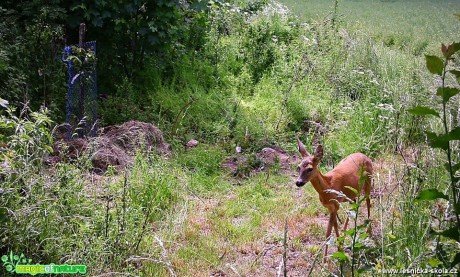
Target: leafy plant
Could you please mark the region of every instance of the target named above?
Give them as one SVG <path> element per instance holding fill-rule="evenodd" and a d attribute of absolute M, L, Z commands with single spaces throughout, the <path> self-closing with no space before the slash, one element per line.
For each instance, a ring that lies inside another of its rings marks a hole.
<path fill-rule="evenodd" d="M 31 112 L 26 105 L 21 111 L 19 116 L 15 116 L 15 109 L 11 107 L 7 107 L 7 115 L 1 116 L 0 129 L 3 132 L 0 135 L 0 143 L 5 144 L 6 148 L 0 148 L 0 158 L 6 166 L 2 167 L 0 173 L 4 170 L 15 172 L 20 172 L 24 170 L 32 172 L 41 168 L 41 165 L 45 156 L 52 151 L 50 146 L 52 142 L 51 134 L 49 129 L 53 121 L 48 116 L 47 110 L 43 109 L 39 112 Z M 6 105 L 4 99 L 3 104 Z"/>
<path fill-rule="evenodd" d="M 460 236 L 459 232 L 460 226 L 460 197 L 458 189 L 459 177 L 457 173 L 460 168 L 460 164 L 456 157 L 457 150 L 454 145 L 457 145 L 456 141 L 460 140 L 460 127 L 451 125 L 448 120 L 449 114 L 448 106 L 452 101 L 450 100 L 460 92 L 457 86 L 447 85 L 447 79 L 449 75 L 453 76 L 458 84 L 460 80 L 460 72 L 457 68 L 453 68 L 456 55 L 460 49 L 460 43 L 453 43 L 449 45 L 442 44 L 441 49 L 442 57 L 427 55 L 425 56 L 427 68 L 429 72 L 438 76 L 441 80 L 441 84 L 436 91 L 436 95 L 441 103 L 441 112 L 437 111 L 436 106 L 431 107 L 419 106 L 409 109 L 409 112 L 418 116 L 433 116 L 441 121 L 442 125 L 442 132 L 438 134 L 434 132 L 427 131 L 426 134 L 429 144 L 432 148 L 439 149 L 445 152 L 447 159 L 445 166 L 450 178 L 450 185 L 446 188 L 450 190 L 450 195 L 446 195 L 437 188 L 432 188 L 421 191 L 417 197 L 418 200 L 433 200 L 444 199 L 452 202 L 452 210 L 455 220 L 451 223 L 447 223 L 442 230 L 432 230 L 432 234 L 445 237 L 450 240 L 460 242 Z M 438 244 L 437 251 L 437 255 L 442 261 L 442 265 L 446 268 L 454 268 L 460 261 L 460 252 L 456 250 L 449 255 L 442 254 L 443 250 L 441 245 Z"/>
<path fill-rule="evenodd" d="M 366 260 L 361 257 L 365 252 L 370 250 L 371 248 L 366 241 L 369 236 L 370 220 L 364 220 L 363 224 L 358 224 L 358 217 L 359 209 L 369 196 L 362 195 L 354 188 L 347 186 L 347 188 L 354 192 L 357 196 L 355 203 L 352 203 L 350 208 L 347 212 L 348 217 L 352 219 L 353 228 L 344 231 L 342 236 L 337 239 L 339 244 L 342 245 L 348 238 L 352 241 L 346 248 L 350 250 L 350 254 L 344 251 L 338 251 L 332 254 L 332 257 L 340 263 L 342 274 L 344 270 L 344 266 L 349 264 L 351 273 L 351 276 L 356 276 L 370 269 L 371 267 Z M 360 176 L 359 183 L 360 188 L 363 186 L 367 178 L 364 167 L 359 168 L 358 176 Z"/>

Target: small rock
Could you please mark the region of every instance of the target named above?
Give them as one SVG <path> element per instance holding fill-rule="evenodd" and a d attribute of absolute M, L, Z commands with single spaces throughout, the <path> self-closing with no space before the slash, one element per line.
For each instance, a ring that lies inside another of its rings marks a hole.
<path fill-rule="evenodd" d="M 187 149 L 191 149 L 197 147 L 199 143 L 197 140 L 193 139 L 191 139 L 185 146 L 186 151 Z"/>

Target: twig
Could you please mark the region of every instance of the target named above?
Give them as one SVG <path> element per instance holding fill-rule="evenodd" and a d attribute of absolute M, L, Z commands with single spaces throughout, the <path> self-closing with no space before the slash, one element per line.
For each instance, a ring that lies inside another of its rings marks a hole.
<path fill-rule="evenodd" d="M 176 116 L 176 117 L 173 124 L 173 130 L 172 130 L 174 134 L 177 134 L 177 126 L 179 121 L 179 117 L 191 106 L 197 99 L 196 99 L 192 97 L 192 99 L 184 105 Z"/>
<path fill-rule="evenodd" d="M 258 260 L 260 257 L 265 256 L 266 253 L 270 250 L 278 246 L 274 245 L 271 245 L 273 246 L 270 246 L 264 249 L 256 258 L 253 262 L 252 261 L 251 267 L 254 266 L 254 265 Z"/>
<path fill-rule="evenodd" d="M 287 239 L 288 227 L 287 218 L 285 219 L 284 236 L 284 246 L 283 261 L 284 273 L 284 277 L 287 277 Z"/>
<path fill-rule="evenodd" d="M 192 194 L 192 195 L 196 197 L 202 202 L 205 204 L 206 203 L 205 200 L 198 195 L 196 193 L 189 189 L 187 184 L 184 185 L 185 190 Z"/>
<path fill-rule="evenodd" d="M 135 249 L 137 253 L 140 244 L 145 233 L 147 229 L 148 220 L 150 216 L 152 209 L 152 205 L 149 205 L 149 207 L 146 214 L 145 215 L 144 224 L 143 222 L 142 230 L 139 236 L 139 238 L 136 244 Z"/>
<path fill-rule="evenodd" d="M 320 248 L 317 252 L 314 257 L 313 262 L 311 265 L 311 267 L 309 273 L 307 275 L 308 277 L 311 276 L 312 273 L 315 265 L 318 260 L 318 258 L 322 252 L 323 250 L 323 249 L 328 242 L 328 240 L 327 240 L 325 241 L 324 241 Z"/>
<path fill-rule="evenodd" d="M 145 261 L 154 262 L 160 264 L 164 264 L 164 262 L 163 261 L 150 258 L 137 256 L 132 256 L 125 260 L 126 263 L 131 262 L 136 262 Z"/>
<path fill-rule="evenodd" d="M 282 269 L 284 269 L 283 274 L 284 277 L 287 277 L 287 269 L 286 265 L 287 255 L 287 231 L 288 229 L 287 218 L 285 218 L 284 234 L 283 241 L 283 255 L 281 259 L 278 267 L 277 276 L 280 277 L 282 273 Z"/>
<path fill-rule="evenodd" d="M 277 277 L 281 277 L 281 273 L 283 266 L 284 263 L 285 265 L 284 257 L 282 257 L 279 264 L 277 273 Z"/>
<path fill-rule="evenodd" d="M 232 265 L 228 264 L 227 264 L 227 268 L 228 266 L 237 276 L 241 276 L 242 275 L 238 273 L 238 272 Z"/>
<path fill-rule="evenodd" d="M 172 267 L 172 265 L 169 259 L 166 249 L 165 249 L 162 241 L 155 235 L 154 237 L 155 239 L 159 244 L 162 250 L 161 253 L 164 259 L 165 259 L 164 263 L 166 267 L 167 267 L 169 272 L 171 276 L 175 277 L 176 275 Z"/>

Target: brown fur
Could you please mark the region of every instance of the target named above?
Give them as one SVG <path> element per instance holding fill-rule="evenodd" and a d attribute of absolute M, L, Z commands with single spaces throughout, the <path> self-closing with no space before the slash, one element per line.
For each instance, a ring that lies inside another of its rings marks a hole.
<path fill-rule="evenodd" d="M 337 217 L 337 213 L 340 207 L 339 202 L 344 202 L 356 199 L 356 194 L 345 186 L 354 188 L 358 192 L 360 191 L 359 184 L 360 177 L 359 174 L 360 168 L 363 167 L 366 175 L 366 179 L 362 185 L 362 189 L 367 197 L 366 201 L 368 218 L 370 217 L 370 204 L 371 176 L 373 172 L 372 161 L 365 155 L 361 153 L 354 153 L 345 158 L 331 171 L 323 175 L 317 167 L 323 156 L 323 149 L 321 145 L 317 147 L 313 156 L 308 153 L 301 141 L 297 138 L 299 151 L 302 155 L 303 159 L 299 166 L 299 177 L 295 183 L 299 187 L 310 181 L 319 195 L 320 202 L 329 210 L 330 216 L 326 234 L 326 238 L 329 238 L 333 227 L 338 238 L 339 235 Z M 333 190 L 344 193 L 347 197 L 341 197 L 335 193 L 328 193 L 324 190 Z M 344 229 L 346 229 L 348 222 L 348 217 L 345 223 Z M 325 250 L 325 256 L 327 253 L 327 244 Z"/>

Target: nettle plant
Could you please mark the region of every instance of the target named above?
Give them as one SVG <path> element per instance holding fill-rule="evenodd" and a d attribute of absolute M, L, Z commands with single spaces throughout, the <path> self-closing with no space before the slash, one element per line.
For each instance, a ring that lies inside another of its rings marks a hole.
<path fill-rule="evenodd" d="M 417 198 L 419 200 L 444 201 L 438 199 L 443 199 L 447 200 L 452 208 L 452 211 L 446 211 L 452 215 L 450 216 L 445 215 L 443 224 L 439 224 L 436 230 L 432 229 L 431 234 L 437 237 L 436 242 L 435 254 L 438 261 L 437 267 L 453 268 L 460 263 L 460 252 L 459 248 L 460 238 L 459 232 L 460 224 L 460 216 L 459 175 L 460 163 L 458 159 L 458 140 L 460 140 L 460 126 L 453 126 L 448 119 L 450 115 L 449 109 L 453 104 L 452 98 L 457 95 L 460 91 L 458 87 L 460 83 L 460 70 L 456 66 L 455 60 L 458 56 L 460 49 L 460 42 L 447 45 L 442 44 L 441 49 L 442 57 L 426 55 L 426 66 L 431 73 L 436 75 L 440 78 L 441 84 L 436 91 L 436 95 L 442 104 L 433 103 L 433 107 L 418 106 L 407 110 L 412 114 L 419 116 L 433 116 L 439 119 L 442 124 L 442 132 L 438 134 L 433 132 L 426 132 L 429 145 L 433 148 L 439 149 L 445 153 L 447 157 L 447 161 L 445 167 L 449 175 L 450 183 L 445 190 L 446 194 L 440 191 L 436 188 L 432 188 L 421 191 Z M 445 84 L 450 77 L 454 77 L 455 81 L 450 85 Z M 447 238 L 442 241 L 440 237 Z"/>

